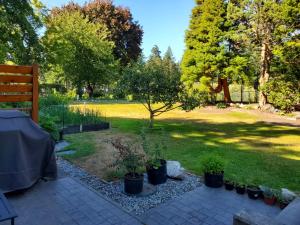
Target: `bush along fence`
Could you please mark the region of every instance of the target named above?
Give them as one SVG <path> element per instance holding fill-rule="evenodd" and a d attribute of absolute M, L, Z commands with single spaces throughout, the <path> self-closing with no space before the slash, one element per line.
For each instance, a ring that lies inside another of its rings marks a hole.
<path fill-rule="evenodd" d="M 99 113 L 91 110 L 81 110 L 71 107 L 73 106 L 63 104 L 60 105 L 43 106 L 40 111 L 41 122 L 41 126 L 46 130 L 57 140 L 62 140 L 64 134 L 71 134 L 83 132 L 93 131 L 97 131 L 105 129 L 109 129 L 110 125 Z"/>

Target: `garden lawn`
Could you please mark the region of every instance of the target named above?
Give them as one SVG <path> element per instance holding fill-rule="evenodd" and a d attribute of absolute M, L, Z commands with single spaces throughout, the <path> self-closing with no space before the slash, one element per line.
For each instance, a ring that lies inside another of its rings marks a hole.
<path fill-rule="evenodd" d="M 201 159 L 208 154 L 216 154 L 222 157 L 226 161 L 225 177 L 248 184 L 254 183 L 267 185 L 274 188 L 284 187 L 300 192 L 300 129 L 296 126 L 287 126 L 271 124 L 263 122 L 261 117 L 247 112 L 239 112 L 234 110 L 210 108 L 199 109 L 188 112 L 177 110 L 172 111 L 162 115 L 155 120 L 155 127 L 163 127 L 165 131 L 168 148 L 166 155 L 168 160 L 176 160 L 180 161 L 185 169 L 196 174 L 201 175 Z M 86 108 L 101 112 L 102 116 L 112 123 L 112 129 L 108 132 L 120 134 L 138 135 L 142 127 L 147 125 L 148 113 L 141 104 L 119 104 L 96 104 L 78 105 L 75 107 Z M 97 137 L 103 136 L 103 131 L 98 132 L 86 133 L 68 136 L 67 138 L 72 144 L 71 148 L 76 148 L 78 151 L 76 155 L 67 157 L 73 161 L 85 161 L 93 157 L 96 151 L 102 151 L 96 143 Z M 154 129 L 151 134 L 154 140 L 160 141 L 161 135 Z M 84 143 L 88 143 L 88 148 Z"/>

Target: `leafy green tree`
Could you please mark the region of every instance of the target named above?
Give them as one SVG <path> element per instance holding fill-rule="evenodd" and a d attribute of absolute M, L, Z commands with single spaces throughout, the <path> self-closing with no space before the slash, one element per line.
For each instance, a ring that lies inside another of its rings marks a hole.
<path fill-rule="evenodd" d="M 197 0 L 197 4 L 193 10 L 189 28 L 186 33 L 185 44 L 186 42 L 186 48 L 181 65 L 182 71 L 182 80 L 187 88 L 188 89 L 202 91 L 205 89 L 212 93 L 217 93 L 224 89 L 224 99 L 227 103 L 231 101 L 229 90 L 228 88 L 227 75 L 223 70 L 228 63 L 228 51 L 225 37 L 226 5 L 223 0 Z M 218 86 L 214 89 L 210 84 L 213 80 L 218 80 Z"/>
<path fill-rule="evenodd" d="M 42 49 L 39 40 L 38 35 L 38 31 L 42 26 L 42 19 L 45 12 L 43 6 L 40 1 L 36 0 L 28 1 L 30 0 L 0 0 L 0 63 L 3 63 L 7 61 L 12 61 L 17 64 L 30 64 L 39 61 L 41 57 L 41 53 Z"/>
<path fill-rule="evenodd" d="M 259 65 L 259 86 L 260 84 L 259 104 L 262 109 L 267 102 L 267 96 L 269 94 L 264 92 L 262 87 L 267 84 L 270 78 L 276 74 L 274 71 L 280 68 L 279 64 L 275 65 L 275 68 L 272 68 L 273 62 L 279 56 L 276 56 L 276 52 L 284 46 L 297 35 L 300 26 L 299 19 L 299 1 L 295 0 L 285 0 L 281 1 L 271 0 L 243 0 L 239 1 L 229 1 L 230 17 L 244 22 L 240 24 L 237 34 L 243 34 L 242 42 L 248 46 L 248 48 L 252 50 L 252 54 L 258 59 L 256 63 Z"/>
<path fill-rule="evenodd" d="M 140 55 L 142 51 L 141 46 L 142 41 L 143 33 L 142 27 L 134 20 L 131 13 L 129 9 L 121 6 L 115 6 L 111 0 L 94 0 L 89 2 L 82 6 L 72 2 L 66 5 L 61 8 L 55 8 L 52 10 L 52 14 L 58 14 L 63 11 L 80 11 L 88 18 L 90 22 L 102 24 L 105 24 L 109 31 L 108 38 L 110 41 L 114 42 L 114 46 L 113 53 L 116 59 L 120 59 L 121 65 L 127 65 L 131 60 L 136 61 Z"/>
<path fill-rule="evenodd" d="M 139 100 L 149 112 L 149 126 L 153 128 L 154 117 L 161 115 L 161 114 L 182 106 L 183 105 L 178 103 L 181 102 L 181 95 L 182 87 L 180 79 L 180 75 L 179 66 L 175 62 L 170 48 L 163 59 L 161 58 L 159 49 L 156 45 L 152 50 L 152 53 L 146 63 L 142 58 L 137 62 L 127 67 L 124 71 L 124 83 L 123 81 L 124 88 L 128 94 L 133 94 L 137 100 Z"/>
<path fill-rule="evenodd" d="M 47 30 L 43 38 L 43 42 L 45 46 L 48 71 L 51 73 L 53 68 L 56 71 L 60 71 L 59 75 L 63 76 L 63 80 L 80 90 L 82 87 L 86 87 L 91 98 L 96 85 L 109 83 L 114 79 L 116 64 L 112 53 L 113 47 L 113 43 L 107 40 L 109 33 L 105 25 L 91 23 L 79 12 L 64 12 L 57 15 L 52 15 L 47 18 L 46 26 Z"/>

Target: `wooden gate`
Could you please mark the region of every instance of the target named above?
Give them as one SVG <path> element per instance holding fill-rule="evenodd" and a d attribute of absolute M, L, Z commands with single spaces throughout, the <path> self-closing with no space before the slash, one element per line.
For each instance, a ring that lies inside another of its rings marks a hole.
<path fill-rule="evenodd" d="M 8 103 L 13 102 L 31 102 L 31 108 L 17 108 L 20 110 L 25 111 L 29 111 L 33 120 L 38 124 L 38 98 L 39 94 L 38 87 L 38 78 L 39 70 L 38 65 L 24 66 L 0 65 L 0 102 L 4 102 Z"/>

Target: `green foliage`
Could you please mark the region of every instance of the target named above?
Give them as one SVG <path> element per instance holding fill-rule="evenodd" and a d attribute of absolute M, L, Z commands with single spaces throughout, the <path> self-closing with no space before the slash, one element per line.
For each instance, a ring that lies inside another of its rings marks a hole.
<path fill-rule="evenodd" d="M 224 109 L 228 107 L 229 106 L 225 103 L 221 102 L 222 103 L 217 103 L 216 106 L 218 109 Z"/>
<path fill-rule="evenodd" d="M 46 56 L 47 62 L 46 69 L 47 73 L 44 75 L 52 74 L 56 80 L 60 80 L 79 89 L 83 87 L 93 87 L 98 84 L 105 84 L 109 83 L 114 79 L 117 65 L 112 55 L 113 43 L 107 40 L 109 33 L 105 25 L 98 23 L 97 24 L 91 23 L 83 15 L 76 11 L 72 12 L 64 12 L 64 11 L 58 14 L 52 14 L 47 18 L 46 27 L 47 29 L 43 41 L 46 51 Z"/>
<path fill-rule="evenodd" d="M 38 33 L 39 30 L 42 26 L 42 19 L 45 12 L 44 7 L 39 0 L 28 1 L 22 0 L 1 0 L 0 5 L 0 63 L 4 63 L 7 61 L 11 61 L 17 64 L 29 64 L 40 60 L 42 48 L 39 42 Z"/>
<path fill-rule="evenodd" d="M 149 130 L 145 128 L 143 128 L 140 135 L 142 140 L 142 145 L 143 149 L 146 154 L 147 158 L 147 166 L 153 168 L 158 169 L 161 165 L 161 160 L 165 160 L 165 152 L 167 151 L 167 147 L 165 141 L 165 133 L 162 129 L 157 132 L 158 133 L 160 133 L 160 138 L 159 140 L 151 138 L 151 134 L 152 130 Z M 156 132 L 156 130 L 152 131 Z"/>
<path fill-rule="evenodd" d="M 52 11 L 53 14 L 58 14 L 64 12 L 75 12 L 73 11 L 81 12 L 91 22 L 95 24 L 104 24 L 109 30 L 108 39 L 114 43 L 113 53 L 116 59 L 120 60 L 120 61 L 123 66 L 127 65 L 131 61 L 136 61 L 140 56 L 142 51 L 141 46 L 142 41 L 143 33 L 142 27 L 133 18 L 129 8 L 125 7 L 119 6 L 114 5 L 112 1 L 92 0 L 81 6 L 73 2 L 67 4 L 60 8 L 54 8 Z M 100 29 L 99 32 L 103 32 Z"/>
<path fill-rule="evenodd" d="M 289 80 L 286 79 L 286 77 L 276 77 L 278 78 L 273 78 L 261 89 L 267 94 L 269 102 L 273 104 L 273 105 L 286 113 L 287 113 L 291 112 L 294 108 L 295 105 L 300 103 L 300 85 L 295 79 Z"/>
<path fill-rule="evenodd" d="M 148 61 L 145 62 L 141 57 L 137 63 L 133 63 L 124 70 L 124 77 L 123 86 L 126 93 L 134 95 L 134 98 L 141 102 L 149 112 L 150 116 L 150 127 L 152 127 L 154 117 L 178 107 L 175 104 L 180 101 L 180 95 L 182 88 L 180 80 L 180 73 L 178 65 L 175 62 L 170 49 L 167 52 L 163 59 L 161 58 L 159 49 L 156 45 L 154 47 Z M 157 103 L 163 104 L 155 109 L 153 105 Z"/>
<path fill-rule="evenodd" d="M 39 102 L 40 108 L 48 107 L 58 105 L 67 105 L 72 99 L 66 95 L 65 95 L 58 93 L 52 93 L 54 94 L 49 94 L 45 96 L 41 96 L 39 99 Z"/>
<path fill-rule="evenodd" d="M 197 1 L 197 4 L 193 10 L 189 28 L 186 33 L 185 44 L 186 42 L 186 49 L 181 63 L 182 75 L 182 80 L 188 89 L 197 90 L 202 86 L 196 85 L 199 83 L 205 86 L 210 86 L 210 84 L 206 82 L 207 78 L 216 78 L 225 75 L 222 70 L 227 60 L 224 34 L 225 10 L 225 5 L 223 0 L 215 0 L 213 1 L 206 0 L 202 1 Z M 200 79 L 204 76 L 206 80 Z"/>
<path fill-rule="evenodd" d="M 202 162 L 202 171 L 205 173 L 216 174 L 220 174 L 224 172 L 225 163 L 224 162 L 219 156 L 213 155 L 209 155 L 204 158 L 203 157 L 201 164 Z"/>
<path fill-rule="evenodd" d="M 120 139 L 115 139 L 112 143 L 114 147 L 118 152 L 118 157 L 117 157 L 115 162 L 110 166 L 115 167 L 117 167 L 117 169 L 121 170 L 123 169 L 132 176 L 135 176 L 138 172 L 140 168 L 144 166 L 144 156 L 140 153 L 139 153 L 137 144 L 133 142 L 129 143 L 122 143 Z"/>
<path fill-rule="evenodd" d="M 58 118 L 56 116 L 50 115 L 41 111 L 39 114 L 39 125 L 46 131 L 51 134 L 52 138 L 56 140 L 58 140 L 59 136 L 59 127 L 57 123 L 58 122 Z"/>

